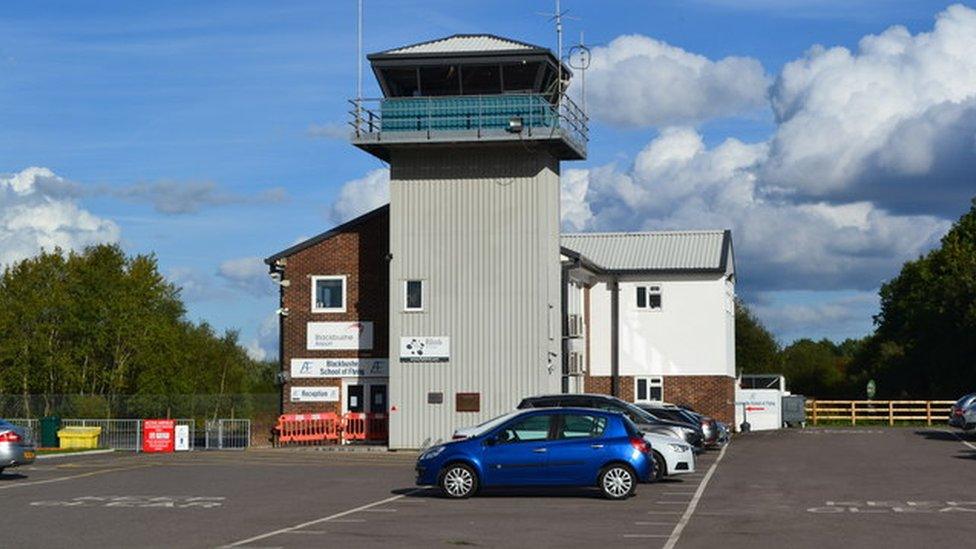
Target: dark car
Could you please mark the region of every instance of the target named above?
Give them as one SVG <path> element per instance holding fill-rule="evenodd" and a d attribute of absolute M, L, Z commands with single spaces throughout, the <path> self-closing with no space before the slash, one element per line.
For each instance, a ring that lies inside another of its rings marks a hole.
<path fill-rule="evenodd" d="M 524 410 L 499 417 L 476 428 L 469 437 L 428 448 L 419 458 L 416 465 L 417 485 L 437 485 L 447 498 L 467 498 L 483 487 L 520 486 L 597 486 L 608 499 L 624 499 L 634 494 L 638 483 L 650 481 L 655 473 L 651 447 L 634 424 L 622 414 L 590 409 L 562 408 L 542 410 Z"/>
<path fill-rule="evenodd" d="M 712 446 L 718 444 L 719 435 L 719 431 L 716 420 L 683 406 L 678 406 L 673 404 L 661 403 L 640 403 L 635 404 L 658 418 L 700 426 L 704 439 L 705 446 Z"/>
<path fill-rule="evenodd" d="M 624 414 L 643 431 L 671 436 L 690 444 L 698 453 L 703 449 L 704 437 L 700 426 L 693 425 L 661 419 L 633 404 L 609 395 L 587 394 L 559 394 L 557 395 L 543 395 L 525 398 L 518 406 L 519 409 L 536 408 L 565 407 L 593 408 L 612 411 Z"/>

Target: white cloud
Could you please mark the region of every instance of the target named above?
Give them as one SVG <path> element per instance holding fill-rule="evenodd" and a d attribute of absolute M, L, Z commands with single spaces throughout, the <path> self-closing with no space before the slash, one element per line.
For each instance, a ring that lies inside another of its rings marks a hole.
<path fill-rule="evenodd" d="M 947 228 L 950 222 L 926 215 L 896 215 L 865 201 L 837 205 L 825 203 L 796 203 L 763 193 L 757 174 L 769 151 L 765 144 L 746 144 L 732 138 L 709 150 L 696 131 L 688 128 L 666 128 L 637 155 L 633 167 L 623 171 L 612 165 L 589 170 L 585 178 L 585 200 L 576 208 L 588 207 L 593 216 L 584 227 L 597 230 L 732 229 L 741 280 L 748 289 L 798 289 L 873 288 L 896 271 L 899 265 L 933 245 Z"/>
<path fill-rule="evenodd" d="M 260 257 L 243 257 L 222 261 L 218 267 L 217 275 L 233 288 L 258 297 L 272 296 L 275 286 L 268 276 L 268 268 Z"/>
<path fill-rule="evenodd" d="M 307 134 L 309 137 L 339 140 L 345 141 L 349 139 L 351 132 L 350 126 L 346 124 L 335 122 L 320 124 L 311 124 L 307 130 Z"/>
<path fill-rule="evenodd" d="M 870 331 L 872 324 L 872 315 L 877 312 L 879 300 L 877 290 L 867 291 L 827 292 L 762 292 L 758 294 L 752 308 L 759 316 L 767 327 L 780 336 L 783 343 L 787 344 L 798 338 L 820 339 L 825 337 L 836 341 L 844 339 L 854 334 L 862 334 Z"/>
<path fill-rule="evenodd" d="M 343 184 L 338 197 L 333 203 L 329 212 L 330 220 L 336 223 L 342 223 L 383 205 L 389 202 L 389 170 L 385 168 L 379 168 L 371 171 L 361 178 L 349 181 Z"/>
<path fill-rule="evenodd" d="M 587 106 L 592 118 L 621 126 L 635 126 L 685 124 L 752 111 L 764 107 L 769 80 L 758 60 L 744 57 L 728 57 L 715 61 L 654 39 L 639 35 L 625 35 L 615 39 L 607 46 L 593 48 L 591 65 L 587 73 Z"/>
<path fill-rule="evenodd" d="M 275 313 L 264 318 L 258 328 L 256 337 L 251 339 L 246 342 L 245 347 L 249 357 L 253 360 L 261 361 L 266 360 L 277 360 L 278 354 L 278 315 Z"/>
<path fill-rule="evenodd" d="M 49 251 L 57 247 L 66 250 L 79 250 L 89 245 L 117 242 L 120 237 L 120 229 L 114 222 L 94 215 L 80 207 L 73 198 L 78 192 L 77 186 L 43 167 L 31 167 L 10 175 L 0 175 L 0 265 L 8 264 L 37 254 L 42 248 Z"/>
<path fill-rule="evenodd" d="M 771 143 L 771 154 L 762 171 L 763 184 L 772 189 L 793 193 L 805 199 L 837 201 L 870 200 L 894 210 L 958 215 L 959 204 L 966 204 L 974 191 L 972 168 L 976 163 L 976 42 L 976 10 L 955 4 L 938 15 L 933 31 L 914 35 L 897 25 L 877 35 L 864 36 L 855 52 L 842 47 L 826 48 L 816 45 L 801 59 L 787 63 L 772 89 L 771 102 L 779 124 Z"/>

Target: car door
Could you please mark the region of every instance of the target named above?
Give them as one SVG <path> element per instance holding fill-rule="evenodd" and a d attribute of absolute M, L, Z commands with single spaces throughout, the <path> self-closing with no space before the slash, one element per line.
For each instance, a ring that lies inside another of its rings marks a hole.
<path fill-rule="evenodd" d="M 539 413 L 517 418 L 499 428 L 485 440 L 484 459 L 486 471 L 485 484 L 494 486 L 544 484 L 549 483 L 546 474 L 548 446 L 553 425 L 552 420 L 554 413 Z"/>
<path fill-rule="evenodd" d="M 548 449 L 548 461 L 549 476 L 563 484 L 589 485 L 595 482 L 599 469 L 605 462 L 608 451 L 604 439 L 604 434 L 607 424 L 607 418 L 601 414 L 588 414 L 584 412 L 568 412 L 560 415 L 556 422 L 555 436 Z"/>

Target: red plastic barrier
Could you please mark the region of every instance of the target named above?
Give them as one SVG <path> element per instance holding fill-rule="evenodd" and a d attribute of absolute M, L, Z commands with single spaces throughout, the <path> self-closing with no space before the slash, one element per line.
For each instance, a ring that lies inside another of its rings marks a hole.
<path fill-rule="evenodd" d="M 342 437 L 343 441 L 351 441 L 366 440 L 367 436 L 367 414 L 349 412 L 343 418 L 343 430 Z"/>
<path fill-rule="evenodd" d="M 340 420 L 337 414 L 331 412 L 318 414 L 289 414 L 281 415 L 276 426 L 277 436 L 277 441 L 282 444 L 289 443 L 301 443 L 305 444 L 332 441 L 338 441 L 340 429 Z"/>
<path fill-rule="evenodd" d="M 388 416 L 384 413 L 372 413 L 367 415 L 367 432 L 366 439 L 372 441 L 383 442 L 388 440 Z"/>

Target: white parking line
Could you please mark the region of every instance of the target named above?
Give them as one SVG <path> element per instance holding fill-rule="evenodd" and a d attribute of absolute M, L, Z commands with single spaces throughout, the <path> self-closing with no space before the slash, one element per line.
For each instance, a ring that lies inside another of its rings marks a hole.
<path fill-rule="evenodd" d="M 408 495 L 418 492 L 422 490 L 413 490 L 413 491 L 381 500 L 331 515 L 303 523 L 269 532 L 222 546 L 225 547 L 236 547 L 246 545 L 253 542 L 269 538 L 280 534 L 287 533 L 314 525 L 338 519 L 359 512 L 363 511 L 401 499 Z"/>
<path fill-rule="evenodd" d="M 974 450 L 976 450 L 976 446 L 960 437 L 959 434 L 953 431 L 945 431 L 951 433 L 962 443 L 968 447 Z"/>
<path fill-rule="evenodd" d="M 730 444 L 726 444 L 708 470 L 684 513 L 665 544 L 663 549 L 673 549 L 678 541 L 685 527 L 696 509 L 701 497 L 717 466 L 724 456 Z"/>

